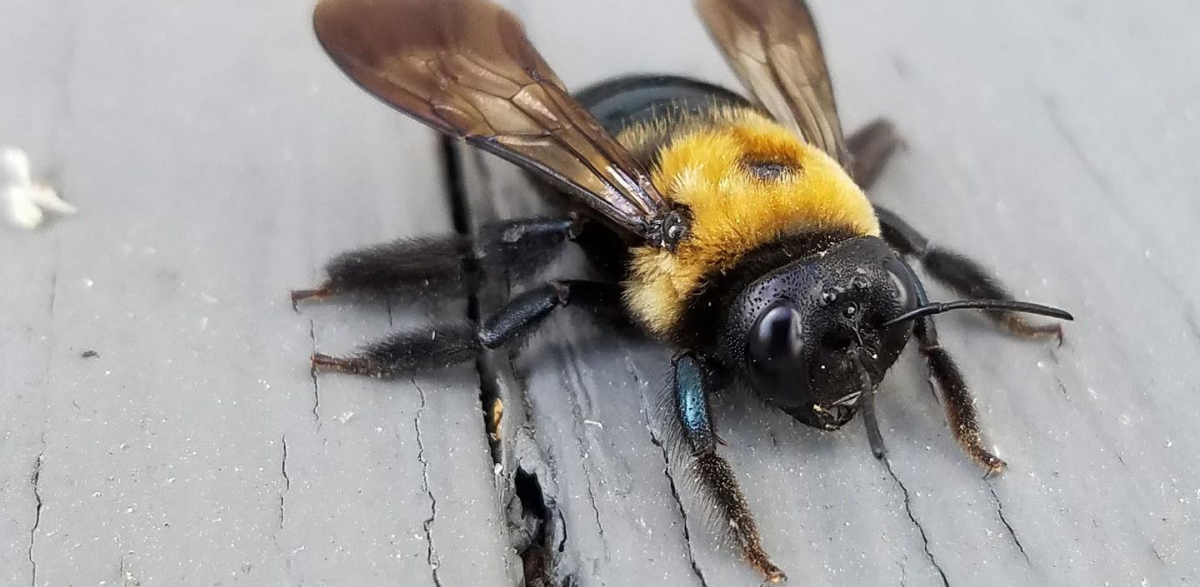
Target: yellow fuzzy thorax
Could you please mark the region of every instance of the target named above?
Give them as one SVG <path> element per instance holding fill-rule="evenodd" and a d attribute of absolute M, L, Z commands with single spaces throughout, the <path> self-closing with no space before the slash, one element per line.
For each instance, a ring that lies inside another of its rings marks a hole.
<path fill-rule="evenodd" d="M 691 232 L 673 251 L 647 246 L 634 248 L 625 298 L 629 308 L 652 333 L 668 338 L 679 323 L 689 298 L 702 290 L 705 278 L 732 269 L 746 253 L 787 235 L 814 231 L 839 230 L 862 236 L 879 236 L 879 225 L 873 209 L 865 195 L 836 161 L 819 149 L 805 143 L 791 131 L 751 109 L 730 109 L 717 114 L 714 124 L 701 125 L 669 142 L 658 154 L 658 162 L 651 172 L 654 185 L 667 199 L 685 205 L 692 214 Z M 765 162 L 778 163 L 788 170 L 778 176 L 765 179 L 754 176 L 747 164 Z M 627 130 L 618 138 L 636 142 L 653 128 Z"/>

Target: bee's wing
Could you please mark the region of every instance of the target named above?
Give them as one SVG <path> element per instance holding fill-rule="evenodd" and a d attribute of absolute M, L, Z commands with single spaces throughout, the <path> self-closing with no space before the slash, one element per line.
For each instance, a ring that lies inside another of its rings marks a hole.
<path fill-rule="evenodd" d="M 795 128 L 807 142 L 820 148 L 845 165 L 849 159 L 836 109 L 832 86 L 814 21 L 804 0 L 696 0 L 697 9 L 713 37 L 742 81 L 776 120 Z"/>
<path fill-rule="evenodd" d="M 670 207 L 652 185 L 646 170 L 573 99 L 527 38 L 517 18 L 488 0 L 320 0 L 314 14 L 315 31 L 323 47 L 347 74 L 372 94 L 443 133 L 461 138 L 554 181 L 629 231 L 653 244 L 662 244 L 661 225 Z"/>

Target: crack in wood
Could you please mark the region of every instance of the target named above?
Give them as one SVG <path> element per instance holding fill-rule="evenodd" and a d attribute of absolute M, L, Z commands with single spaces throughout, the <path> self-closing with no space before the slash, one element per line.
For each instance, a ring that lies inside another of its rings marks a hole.
<path fill-rule="evenodd" d="M 444 180 L 452 218 L 452 226 L 457 233 L 473 240 L 472 211 L 465 189 L 461 158 L 454 141 L 442 136 L 439 141 Z M 493 353 L 482 352 L 476 358 L 474 363 L 479 383 L 479 399 L 484 422 L 484 434 L 488 433 L 489 414 L 494 403 L 499 397 L 500 391 L 496 382 L 500 376 L 499 367 L 493 359 Z M 466 317 L 474 325 L 479 325 L 484 307 L 488 302 L 497 300 L 500 296 L 495 284 L 488 284 L 485 279 L 481 284 L 470 284 L 466 297 L 467 306 Z M 487 440 L 493 464 L 503 464 L 502 448 L 488 436 Z M 467 276 L 476 268 L 472 266 L 475 261 L 464 257 L 462 269 Z"/>
<path fill-rule="evenodd" d="M 902 491 L 904 505 L 907 516 L 911 522 L 918 531 L 921 538 L 923 551 L 926 557 L 940 576 L 943 587 L 950 587 L 947 575 L 933 554 L 930 548 L 929 539 L 923 526 L 917 519 L 913 511 L 911 503 L 911 497 L 908 489 L 894 472 L 890 463 L 890 460 L 885 457 L 883 461 L 886 470 L 893 480 Z"/>
<path fill-rule="evenodd" d="M 559 474 L 545 447 L 540 443 L 533 424 L 527 416 L 533 412 L 531 399 L 513 372 L 512 362 L 507 350 L 481 352 L 474 363 L 479 385 L 479 399 L 484 425 L 482 429 L 487 438 L 493 463 L 496 467 L 495 483 L 503 505 L 519 498 L 515 472 L 531 459 L 545 469 L 547 479 L 542 482 L 552 482 Z M 446 189 L 455 232 L 470 238 L 474 237 L 474 228 L 491 220 L 484 205 L 482 214 L 473 209 L 471 196 L 465 189 L 467 178 L 463 161 L 468 161 L 472 172 L 478 175 L 482 187 L 476 198 L 486 201 L 491 198 L 492 180 L 491 170 L 477 149 L 460 151 L 458 143 L 442 136 L 440 147 Z M 547 539 L 558 538 L 556 546 L 545 550 L 545 560 L 534 568 L 524 568 L 525 585 L 543 585 L 550 576 L 558 577 L 558 584 L 575 584 L 575 576 L 563 573 L 562 564 L 568 539 L 565 516 L 554 497 L 545 492 L 547 503 L 546 519 L 542 522 Z M 477 325 L 482 315 L 505 301 L 508 291 L 509 283 L 489 281 L 485 278 L 473 284 L 467 292 L 467 318 Z M 489 417 L 494 404 L 499 399 L 506 401 L 504 419 L 497 425 L 495 440 L 489 434 Z M 519 551 L 523 547 L 517 533 L 523 521 L 508 519 L 507 530 L 509 544 Z M 518 440 L 523 434 L 529 438 L 537 454 L 519 455 Z M 469 259 L 464 259 L 464 272 L 478 270 Z M 510 438 L 502 432 L 507 428 Z M 506 569 L 510 558 L 505 557 Z"/>
<path fill-rule="evenodd" d="M 569 391 L 571 399 L 571 407 L 573 419 L 573 431 L 581 453 L 581 466 L 583 470 L 589 502 L 594 514 L 599 536 L 604 547 L 604 560 L 610 560 L 610 554 L 600 511 L 597 504 L 595 490 L 593 482 L 593 472 L 588 465 L 590 452 L 586 435 L 582 430 L 582 423 L 585 418 L 583 414 L 583 408 L 579 401 L 579 394 L 582 393 L 585 385 L 578 367 L 579 363 L 578 355 L 572 342 L 568 339 L 562 342 L 561 349 L 558 353 L 562 362 L 570 368 L 565 370 L 570 372 L 571 382 Z"/>
<path fill-rule="evenodd" d="M 672 497 L 678 508 L 682 523 L 682 533 L 690 566 L 702 585 L 708 587 L 709 584 L 702 571 L 695 556 L 695 548 L 692 542 L 688 526 L 689 518 L 681 498 L 676 481 L 672 472 L 672 465 L 668 449 L 653 431 L 647 419 L 647 429 L 649 430 L 652 444 L 659 448 L 662 454 L 664 466 L 664 474 L 667 479 Z"/>
<path fill-rule="evenodd" d="M 27 557 L 31 570 L 31 587 L 36 585 L 38 568 L 34 555 L 36 536 L 40 526 L 42 510 L 44 503 L 40 491 L 41 470 L 47 446 L 46 430 L 49 422 L 44 422 L 40 437 L 40 446 L 39 451 L 35 459 L 30 481 L 35 502 L 35 514 L 33 523 L 30 529 Z M 57 298 L 57 286 L 59 274 L 60 256 L 60 243 L 55 241 L 54 257 L 50 283 L 50 292 L 48 304 L 48 322 L 51 326 L 48 330 L 46 346 L 50 351 L 48 355 L 44 379 L 46 387 L 50 385 L 53 362 L 53 317 L 55 313 Z"/>
<path fill-rule="evenodd" d="M 1057 373 L 1054 376 L 1056 381 L 1058 389 L 1065 399 L 1069 402 L 1073 401 L 1072 400 L 1064 381 Z"/>
<path fill-rule="evenodd" d="M 1151 543 L 1150 548 L 1156 559 L 1161 563 L 1165 564 L 1166 562 L 1164 556 L 1160 553 L 1155 545 Z"/>
<path fill-rule="evenodd" d="M 31 567 L 31 586 L 35 586 L 37 582 L 37 565 L 34 554 L 37 533 L 40 525 L 43 502 L 39 486 L 46 445 L 45 433 L 43 431 L 41 443 L 41 449 L 35 460 L 34 467 L 30 479 L 35 500 L 35 513 L 34 520 L 29 533 L 29 540 L 27 552 L 27 558 Z"/>
<path fill-rule="evenodd" d="M 322 422 L 319 409 L 321 401 L 319 379 L 317 369 L 315 363 L 310 363 L 310 378 L 312 382 L 313 392 L 313 402 L 311 412 L 318 431 L 321 429 Z M 318 352 L 318 345 L 317 338 L 315 334 L 315 321 L 310 319 L 309 324 L 309 331 L 313 356 Z"/>
<path fill-rule="evenodd" d="M 695 549 L 688 526 L 689 518 L 672 471 L 671 452 L 655 431 L 651 419 L 651 414 L 658 412 L 652 409 L 645 393 L 641 393 L 643 411 L 646 416 L 645 424 L 652 444 L 661 450 L 664 466 L 663 472 L 668 482 L 672 498 L 677 506 L 681 519 L 682 533 L 690 566 L 703 587 L 709 587 L 709 584 L 695 557 Z M 640 390 L 644 384 L 626 352 L 626 366 Z"/>
<path fill-rule="evenodd" d="M 282 529 L 285 525 L 286 499 L 287 495 L 290 491 L 291 483 L 287 467 L 288 455 L 288 448 L 286 435 L 281 438 L 282 449 L 281 468 L 281 475 L 284 483 L 284 487 L 279 496 L 279 528 Z"/>
<path fill-rule="evenodd" d="M 990 481 L 985 479 L 985 483 L 996 504 L 996 510 L 998 518 L 1006 529 L 1010 538 L 1024 558 L 1027 564 L 1032 564 L 1030 557 L 1026 550 L 1020 541 L 1014 529 L 1004 514 L 1003 502 L 1002 502 Z"/>
<path fill-rule="evenodd" d="M 426 559 L 431 571 L 432 579 L 436 587 L 442 587 L 442 583 L 440 578 L 438 557 L 431 530 L 432 525 L 437 515 L 437 501 L 430 487 L 429 478 L 429 464 L 425 454 L 425 448 L 421 425 L 421 420 L 427 406 L 427 401 L 425 393 L 414 378 L 410 380 L 419 393 L 420 401 L 419 407 L 414 421 L 414 425 L 418 449 L 417 458 L 422 468 L 422 486 L 430 501 L 430 516 L 423 521 L 423 528 L 427 545 Z"/>

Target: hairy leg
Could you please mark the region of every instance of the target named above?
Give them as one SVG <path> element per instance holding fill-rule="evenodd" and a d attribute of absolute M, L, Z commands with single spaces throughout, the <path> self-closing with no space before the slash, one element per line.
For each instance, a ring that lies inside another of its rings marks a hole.
<path fill-rule="evenodd" d="M 315 289 L 292 291 L 293 304 L 308 299 L 318 299 L 347 294 L 393 294 L 421 298 L 460 297 L 485 276 L 507 279 L 522 279 L 534 275 L 557 257 L 566 241 L 574 237 L 580 226 L 580 221 L 573 218 L 536 218 L 501 222 L 485 227 L 475 242 L 463 235 L 456 234 L 432 238 L 405 239 L 346 252 L 332 259 L 326 267 L 327 280 Z"/>
<path fill-rule="evenodd" d="M 334 357 L 317 353 L 312 358 L 314 369 L 384 377 L 445 368 L 474 359 L 484 349 L 495 349 L 507 345 L 518 344 L 535 332 L 555 309 L 570 305 L 598 310 L 607 310 L 620 305 L 620 293 L 616 285 L 589 281 L 554 281 L 520 294 L 478 326 L 465 322 L 423 327 L 418 329 L 397 333 L 367 346 L 354 356 Z"/>
<path fill-rule="evenodd" d="M 1013 296 L 1001 282 L 977 262 L 963 255 L 944 248 L 931 245 L 929 240 L 894 213 L 884 208 L 876 207 L 876 212 L 881 224 L 883 238 L 901 254 L 917 259 L 932 277 L 966 298 L 1012 300 Z M 1005 331 L 1027 338 L 1056 338 L 1061 345 L 1063 339 L 1062 324 L 1034 324 L 1019 314 L 1012 312 L 986 312 L 987 317 Z"/>
<path fill-rule="evenodd" d="M 675 360 L 672 393 L 669 400 L 673 418 L 678 425 L 678 433 L 691 455 L 690 471 L 694 474 L 702 500 L 710 503 L 714 509 L 718 522 L 740 548 L 746 561 L 769 582 L 781 582 L 786 580 L 785 574 L 773 564 L 763 548 L 757 526 L 730 465 L 715 451 L 719 438 L 713 429 L 709 403 L 709 395 L 712 376 L 704 362 L 689 351 Z"/>
<path fill-rule="evenodd" d="M 985 448 L 973 397 L 960 370 L 948 352 L 941 347 L 932 318 L 927 317 L 919 319 L 913 331 L 920 345 L 920 351 L 928 362 L 930 375 L 941 392 L 949 426 L 956 440 L 970 458 L 983 467 L 988 475 L 1002 473 L 1007 464 Z"/>

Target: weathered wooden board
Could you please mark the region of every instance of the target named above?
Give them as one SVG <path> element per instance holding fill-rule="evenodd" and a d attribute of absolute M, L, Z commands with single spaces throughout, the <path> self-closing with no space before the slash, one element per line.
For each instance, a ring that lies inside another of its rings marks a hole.
<path fill-rule="evenodd" d="M 384 303 L 304 307 L 296 314 L 287 299 L 288 289 L 313 285 L 326 258 L 349 247 L 395 238 L 452 230 L 435 137 L 361 93 L 330 64 L 311 35 L 309 2 L 6 2 L 0 3 L 0 142 L 24 146 L 82 213 L 36 233 L 1 232 L 0 387 L 3 522 L 0 526 L 0 583 L 8 585 L 131 584 L 512 584 L 519 570 L 509 563 L 473 372 L 468 368 L 436 380 L 382 382 L 309 376 L 308 357 L 313 350 L 344 351 L 407 321 L 424 320 L 425 309 L 390 313 Z"/>
<path fill-rule="evenodd" d="M 670 350 L 618 336 L 571 310 L 557 317 L 515 362 L 516 379 L 502 381 L 507 414 L 498 476 L 489 456 L 473 369 L 392 382 L 309 376 L 306 360 L 313 348 L 340 352 L 406 323 L 454 317 L 463 307 L 391 309 L 383 302 L 290 308 L 285 291 L 314 282 L 326 257 L 354 245 L 454 229 L 434 136 L 374 102 L 334 70 L 310 36 L 309 2 L 0 2 L 0 143 L 23 147 L 82 213 L 33 234 L 0 229 L 0 582 L 7 584 L 300 584 L 521 585 L 511 479 L 518 466 L 537 473 L 554 513 L 550 526 L 559 576 L 580 584 L 754 585 L 758 579 L 711 536 L 657 443 L 653 408 L 668 370 Z M 988 436 L 1011 465 L 1007 475 L 986 481 L 955 447 L 916 356 L 904 356 L 884 387 L 879 409 L 891 453 L 890 468 L 870 457 L 860 425 L 824 435 L 743 397 L 718 402 L 719 427 L 772 552 L 797 585 L 1185 585 L 1200 582 L 1200 393 L 1200 321 L 1191 237 L 1200 221 L 1194 186 L 1200 185 L 1200 62 L 1192 58 L 1200 6 L 1184 0 L 1161 1 L 1152 9 L 1114 1 L 1003 4 L 814 1 L 848 129 L 882 114 L 895 121 L 909 143 L 872 194 L 937 240 L 985 261 L 1024 297 L 1067 306 L 1078 316 L 1062 349 L 1026 343 L 995 333 L 974 316 L 946 316 L 941 331 L 976 389 Z M 735 85 L 687 2 L 511 2 L 548 59 L 572 88 L 616 74 L 657 70 Z M 536 211 L 524 179 L 505 164 L 469 155 L 462 158 L 473 223 Z M 579 257 L 568 255 L 551 275 L 579 274 Z"/>

